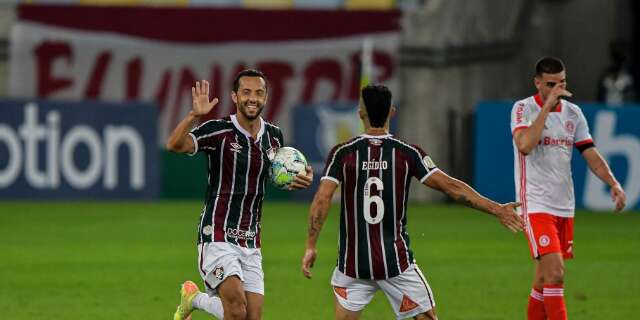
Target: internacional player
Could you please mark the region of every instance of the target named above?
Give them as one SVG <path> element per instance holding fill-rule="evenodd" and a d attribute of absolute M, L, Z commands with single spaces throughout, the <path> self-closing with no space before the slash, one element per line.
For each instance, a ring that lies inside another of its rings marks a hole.
<path fill-rule="evenodd" d="M 443 192 L 460 202 L 496 216 L 502 224 L 514 232 L 522 230 L 524 223 L 515 210 L 518 203 L 498 204 L 482 196 L 466 184 L 449 176 L 437 168 L 429 156 L 419 147 L 393 137 L 389 132 L 389 120 L 396 112 L 391 105 L 392 93 L 383 85 L 369 85 L 362 89 L 362 103 L 358 113 L 364 124 L 365 133 L 333 148 L 328 157 L 323 177 L 310 209 L 310 223 L 305 253 L 302 262 L 302 271 L 308 279 L 312 276 L 310 269 L 316 258 L 316 242 L 329 210 L 332 197 L 337 187 L 341 185 L 341 206 L 338 260 L 331 281 L 335 296 L 335 317 L 340 320 L 358 319 L 362 310 L 371 300 L 377 289 L 381 289 L 387 297 L 398 318 L 436 319 L 434 297 L 425 277 L 414 261 L 407 229 L 407 201 L 411 178 L 415 177 L 424 185 Z"/>
<path fill-rule="evenodd" d="M 189 319 L 193 309 L 201 309 L 219 318 L 230 319 L 260 319 L 263 305 L 264 283 L 260 240 L 263 196 L 270 163 L 269 155 L 283 145 L 283 135 L 279 128 L 263 120 L 260 115 L 267 101 L 268 94 L 266 77 L 258 70 L 244 70 L 235 77 L 231 97 L 236 106 L 236 113 L 221 119 L 207 121 L 194 128 L 200 118 L 210 112 L 219 99 L 209 100 L 209 85 L 208 81 L 197 82 L 192 89 L 193 102 L 192 109 L 171 133 L 167 145 L 168 150 L 193 155 L 199 152 L 206 153 L 208 160 L 208 184 L 198 230 L 198 267 L 208 294 L 201 293 L 195 283 L 188 281 L 183 284 L 181 290 L 181 302 L 174 316 L 175 320 Z M 307 167 L 307 172 L 298 175 L 292 184 L 291 190 L 310 187 L 313 177 L 311 167 Z"/>
<path fill-rule="evenodd" d="M 594 174 L 611 187 L 611 195 L 617 212 L 625 207 L 625 193 L 596 148 L 590 135 L 586 120 L 579 107 L 561 98 L 573 95 L 567 89 L 565 69 L 563 62 L 555 57 L 545 57 L 536 62 L 534 82 L 538 94 L 514 103 L 511 116 L 511 129 L 513 137 L 516 197 L 522 204 L 521 210 L 526 224 L 525 229 L 535 266 L 535 274 L 528 304 L 528 319 L 542 319 L 556 320 L 567 319 L 563 285 L 564 275 L 564 259 L 573 259 L 573 238 L 574 194 L 571 167 L 572 151 L 574 147 L 579 151 Z"/>

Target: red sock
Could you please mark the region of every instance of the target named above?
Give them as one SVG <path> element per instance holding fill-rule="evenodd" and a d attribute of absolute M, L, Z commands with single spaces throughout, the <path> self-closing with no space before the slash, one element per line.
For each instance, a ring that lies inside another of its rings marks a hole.
<path fill-rule="evenodd" d="M 545 306 L 544 302 L 543 291 L 538 289 L 532 288 L 529 298 L 528 308 L 527 313 L 527 320 L 546 320 Z"/>
<path fill-rule="evenodd" d="M 545 309 L 548 319 L 549 320 L 567 320 L 567 312 L 564 297 L 564 293 L 563 284 L 545 284 L 544 286 L 543 293 Z"/>

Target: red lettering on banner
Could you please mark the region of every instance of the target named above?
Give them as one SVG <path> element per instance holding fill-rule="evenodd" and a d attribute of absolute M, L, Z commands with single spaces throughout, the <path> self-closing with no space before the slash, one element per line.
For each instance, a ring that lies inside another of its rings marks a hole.
<path fill-rule="evenodd" d="M 141 58 L 138 57 L 128 62 L 126 68 L 126 100 L 135 100 L 139 99 L 140 91 L 140 83 L 142 71 L 143 67 Z"/>
<path fill-rule="evenodd" d="M 52 74 L 52 70 L 53 62 L 58 59 L 65 59 L 69 66 L 73 61 L 73 55 L 69 43 L 44 41 L 35 48 L 34 52 L 37 60 L 36 64 L 37 84 L 37 97 L 46 97 L 54 92 L 71 86 L 73 82 L 71 78 L 54 77 Z"/>
<path fill-rule="evenodd" d="M 237 74 L 246 69 L 247 69 L 246 65 L 244 63 L 240 62 L 241 63 L 236 64 L 233 70 L 229 75 L 230 79 L 228 81 L 229 84 L 231 84 L 231 91 L 234 91 L 233 85 L 232 85 L 234 81 Z M 219 117 L 224 117 L 230 114 L 235 114 L 237 109 L 235 104 L 231 98 L 228 99 L 229 103 L 228 107 L 224 110 L 219 110 L 222 112 Z M 265 75 L 268 80 L 269 76 Z"/>
<path fill-rule="evenodd" d="M 169 70 L 165 70 L 161 78 L 159 85 L 156 90 L 155 96 L 155 100 L 158 105 L 159 109 L 159 114 L 162 114 L 168 102 L 169 90 L 172 78 L 172 72 Z"/>
<path fill-rule="evenodd" d="M 183 98 L 186 93 L 190 98 L 192 94 L 192 88 L 195 84 L 197 78 L 192 71 L 188 68 L 183 68 L 178 79 L 176 91 L 176 95 L 173 107 L 171 111 L 171 115 L 169 119 L 169 124 L 171 128 L 175 127 L 178 123 L 180 114 L 179 114 L 182 109 Z M 191 102 L 192 98 L 187 101 Z"/>
<path fill-rule="evenodd" d="M 110 63 L 112 55 L 110 52 L 102 52 L 98 57 L 95 64 L 91 74 L 90 79 L 85 91 L 85 98 L 94 99 L 99 99 L 103 81 L 106 74 L 107 68 Z"/>
<path fill-rule="evenodd" d="M 269 61 L 267 62 L 262 62 L 257 65 L 258 70 L 262 71 L 268 79 L 269 83 L 267 108 L 265 117 L 267 121 L 272 122 L 279 113 L 282 108 L 284 95 L 286 86 L 285 85 L 286 80 L 292 77 L 294 73 L 294 71 L 291 65 L 287 63 L 275 61 Z"/>
<path fill-rule="evenodd" d="M 320 60 L 316 60 L 307 65 L 304 72 L 305 83 L 301 101 L 304 103 L 309 103 L 313 101 L 314 95 L 318 83 L 322 78 L 333 84 L 333 93 L 330 99 L 332 101 L 339 99 L 340 90 L 342 87 L 342 72 L 340 64 L 336 60 L 324 59 Z"/>
<path fill-rule="evenodd" d="M 374 51 L 372 61 L 374 68 L 370 81 L 372 83 L 381 83 L 390 79 L 393 74 L 393 61 L 390 55 L 384 52 L 378 51 Z M 351 67 L 351 76 L 347 96 L 348 100 L 360 100 L 360 90 L 361 64 L 361 51 L 350 55 Z"/>
<path fill-rule="evenodd" d="M 222 113 L 221 112 L 220 102 L 222 99 L 221 93 L 222 83 L 221 85 L 222 77 L 222 71 L 220 65 L 215 64 L 211 67 L 210 84 L 210 100 L 217 97 L 219 100 L 219 105 L 215 106 L 211 111 L 202 118 L 202 123 L 212 119 L 222 118 L 218 115 Z"/>
<path fill-rule="evenodd" d="M 379 51 L 374 51 L 373 56 L 373 63 L 377 70 L 380 70 L 377 77 L 376 82 L 380 83 L 389 80 L 392 76 L 394 71 L 394 67 L 392 58 L 389 54 Z"/>

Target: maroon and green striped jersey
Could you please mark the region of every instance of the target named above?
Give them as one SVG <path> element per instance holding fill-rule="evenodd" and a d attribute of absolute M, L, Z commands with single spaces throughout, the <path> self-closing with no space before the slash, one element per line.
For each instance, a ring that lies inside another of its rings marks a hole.
<path fill-rule="evenodd" d="M 261 128 L 256 139 L 238 124 L 234 114 L 225 118 L 208 121 L 193 129 L 190 134 L 194 142 L 195 148 L 194 154 L 202 151 L 207 154 L 208 174 L 206 196 L 199 223 L 199 243 L 212 242 L 228 242 L 244 247 L 257 248 L 261 246 L 260 238 L 262 206 L 265 189 L 265 181 L 268 177 L 270 162 L 268 155 L 283 145 L 283 137 L 279 128 L 261 119 Z"/>
<path fill-rule="evenodd" d="M 398 275 L 407 269 L 413 262 L 413 254 L 410 248 L 410 240 L 407 230 L 407 206 L 408 194 L 412 177 L 417 178 L 421 183 L 438 170 L 433 162 L 422 149 L 388 135 L 375 136 L 361 135 L 345 143 L 335 146 L 329 154 L 322 179 L 330 180 L 341 185 L 341 213 L 340 217 L 338 269 L 349 277 L 364 279 L 387 279 Z"/>

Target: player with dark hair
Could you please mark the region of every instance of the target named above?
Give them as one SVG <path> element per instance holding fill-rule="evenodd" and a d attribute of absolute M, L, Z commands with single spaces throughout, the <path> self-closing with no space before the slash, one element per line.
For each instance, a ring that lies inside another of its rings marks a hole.
<path fill-rule="evenodd" d="M 526 223 L 525 231 L 535 266 L 535 274 L 528 304 L 528 320 L 558 320 L 567 319 L 563 285 L 564 279 L 564 259 L 573 259 L 573 221 L 575 204 L 571 168 L 572 151 L 574 147 L 579 151 L 594 174 L 611 187 L 611 195 L 617 212 L 625 207 L 625 193 L 593 143 L 585 117 L 578 106 L 560 98 L 573 96 L 567 88 L 565 68 L 562 60 L 552 57 L 545 57 L 536 62 L 534 84 L 539 93 L 514 103 L 511 116 L 511 128 L 513 139 L 516 197 L 522 204 L 521 211 Z"/>
<path fill-rule="evenodd" d="M 221 119 L 207 121 L 194 128 L 200 118 L 210 112 L 218 102 L 217 98 L 209 101 L 209 85 L 208 81 L 197 82 L 192 89 L 193 102 L 192 109 L 172 132 L 167 143 L 167 150 L 193 155 L 199 152 L 206 153 L 208 160 L 208 184 L 198 230 L 198 266 L 208 294 L 201 293 L 195 283 L 188 281 L 183 284 L 181 290 L 181 302 L 174 316 L 174 320 L 189 319 L 194 308 L 203 310 L 219 318 L 230 319 L 261 319 L 264 290 L 264 279 L 260 246 L 262 205 L 270 163 L 269 154 L 274 154 L 276 149 L 283 146 L 283 135 L 279 128 L 263 120 L 260 115 L 267 101 L 268 94 L 266 78 L 259 70 L 244 70 L 235 77 L 231 97 L 236 106 L 236 113 Z M 307 166 L 307 172 L 299 174 L 291 185 L 291 189 L 307 188 L 311 184 L 313 176 L 311 168 Z"/>
<path fill-rule="evenodd" d="M 338 260 L 331 280 L 336 300 L 336 319 L 358 319 L 362 310 L 371 300 L 377 289 L 381 289 L 389 300 L 398 318 L 413 317 L 417 319 L 436 319 L 433 294 L 423 274 L 415 263 L 407 230 L 407 201 L 411 178 L 415 177 L 424 185 L 443 192 L 466 205 L 497 216 L 501 223 L 514 232 L 522 230 L 524 221 L 515 212 L 518 203 L 498 204 L 482 196 L 462 181 L 457 180 L 440 171 L 428 155 L 419 147 L 395 138 L 389 133 L 389 121 L 396 111 L 391 105 L 392 94 L 386 87 L 379 85 L 370 85 L 363 88 L 359 115 L 364 124 L 365 133 L 333 148 L 328 157 L 324 173 L 310 209 L 309 230 L 305 253 L 302 262 L 302 271 L 306 277 L 311 278 L 311 268 L 316 258 L 316 245 L 319 234 L 327 216 L 335 190 L 341 184 L 341 205 Z"/>

